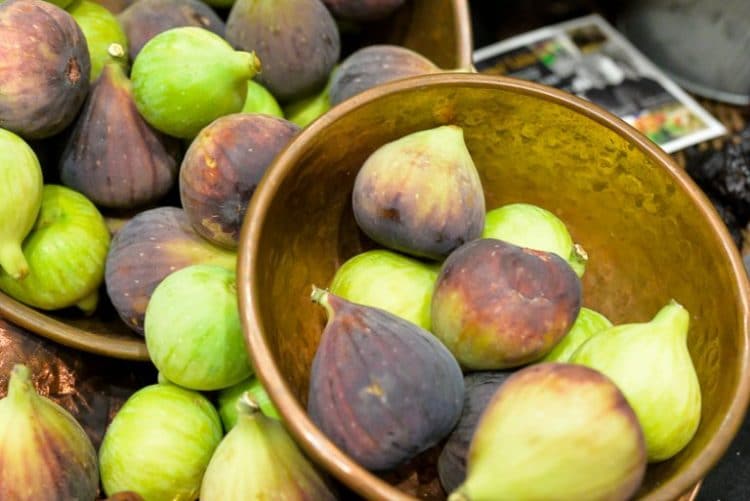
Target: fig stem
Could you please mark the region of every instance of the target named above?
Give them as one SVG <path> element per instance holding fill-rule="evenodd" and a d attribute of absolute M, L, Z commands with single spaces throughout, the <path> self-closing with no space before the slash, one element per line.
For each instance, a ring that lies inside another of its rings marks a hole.
<path fill-rule="evenodd" d="M 260 60 L 254 51 L 249 52 L 241 51 L 237 51 L 238 60 L 244 71 L 246 71 L 248 80 L 252 79 L 256 74 L 262 72 L 262 64 Z"/>
<path fill-rule="evenodd" d="M 245 391 L 242 396 L 237 402 L 237 409 L 240 416 L 244 415 L 245 416 L 251 417 L 261 413 L 261 408 L 257 401 L 252 395 L 249 391 Z"/>
<path fill-rule="evenodd" d="M 27 366 L 20 364 L 16 364 L 11 371 L 7 396 L 15 401 L 19 401 L 28 397 L 33 389 L 30 379 L 30 372 Z"/>
<path fill-rule="evenodd" d="M 314 285 L 311 296 L 312 301 L 324 307 L 327 313 L 329 318 L 333 316 L 334 312 L 330 305 L 328 298 L 329 292 Z"/>
<path fill-rule="evenodd" d="M 22 251 L 21 247 L 17 244 L 8 244 L 0 248 L 0 268 L 4 269 L 10 276 L 16 280 L 21 280 L 26 277 L 29 271 L 28 263 Z"/>

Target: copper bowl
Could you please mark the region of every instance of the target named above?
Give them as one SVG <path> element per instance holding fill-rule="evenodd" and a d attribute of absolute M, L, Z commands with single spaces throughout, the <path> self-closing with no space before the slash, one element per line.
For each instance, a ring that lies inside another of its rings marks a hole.
<path fill-rule="evenodd" d="M 683 495 L 700 481 L 724 453 L 743 419 L 748 401 L 749 322 L 748 283 L 740 257 L 718 214 L 700 190 L 667 154 L 629 125 L 592 104 L 555 89 L 519 80 L 475 74 L 442 73 L 403 80 L 373 89 L 342 103 L 306 129 L 279 155 L 256 192 L 244 223 L 239 254 L 239 300 L 248 349 L 257 373 L 299 444 L 322 466 L 358 494 L 370 499 L 409 499 L 407 494 L 356 464 L 322 434 L 305 413 L 310 366 L 325 322 L 324 312 L 309 299 L 312 284 L 327 286 L 339 264 L 366 247 L 352 216 L 350 200 L 355 175 L 365 159 L 380 145 L 415 131 L 450 123 L 463 127 L 467 144 L 482 178 L 488 208 L 522 200 L 550 209 L 563 219 L 591 257 L 584 278 L 584 304 L 602 312 L 616 323 L 646 321 L 672 297 L 684 304 L 692 316 L 688 345 L 698 373 L 703 395 L 702 420 L 696 436 L 682 453 L 668 461 L 650 466 L 638 499 L 672 500 Z"/>
<path fill-rule="evenodd" d="M 410 0 L 392 16 L 378 23 L 363 25 L 363 31 L 343 40 L 347 45 L 343 48 L 350 51 L 358 46 L 385 42 L 403 45 L 421 53 L 444 69 L 470 68 L 472 55 L 472 34 L 467 0 Z M 106 294 L 103 287 L 100 293 L 102 304 L 95 316 L 86 319 L 78 311 L 44 312 L 29 307 L 0 292 L 0 316 L 39 335 L 64 345 L 84 351 L 117 358 L 148 361 L 148 355 L 143 337 L 132 332 L 120 319 L 106 299 Z"/>

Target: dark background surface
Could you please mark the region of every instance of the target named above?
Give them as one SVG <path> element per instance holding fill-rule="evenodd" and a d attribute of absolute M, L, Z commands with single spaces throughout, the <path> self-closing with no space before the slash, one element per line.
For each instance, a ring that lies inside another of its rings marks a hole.
<path fill-rule="evenodd" d="M 618 11 L 625 2 L 621 0 L 607 2 L 591 0 L 570 0 L 566 1 L 544 0 L 470 0 L 475 50 L 508 37 L 546 25 L 597 12 L 601 14 L 611 22 L 615 21 Z M 701 501 L 750 501 L 750 417 L 748 417 L 731 445 L 721 460 L 705 479 L 697 499 Z"/>

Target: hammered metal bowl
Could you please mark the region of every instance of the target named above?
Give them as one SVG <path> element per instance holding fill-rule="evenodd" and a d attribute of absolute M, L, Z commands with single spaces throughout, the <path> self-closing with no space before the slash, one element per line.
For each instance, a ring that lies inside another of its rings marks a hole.
<path fill-rule="evenodd" d="M 327 286 L 340 263 L 368 246 L 354 222 L 350 202 L 354 178 L 364 160 L 379 146 L 412 132 L 445 124 L 460 124 L 483 183 L 488 209 L 512 202 L 528 202 L 550 209 L 566 222 L 575 240 L 583 245 L 590 257 L 584 280 L 584 305 L 600 311 L 616 323 L 646 321 L 672 297 L 692 313 L 688 344 L 698 373 L 703 395 L 702 422 L 690 445 L 671 460 L 650 466 L 638 499 L 675 500 L 695 486 L 726 451 L 745 414 L 749 391 L 748 366 L 748 285 L 741 259 L 725 227 L 703 193 L 663 151 L 627 124 L 590 103 L 554 89 L 519 80 L 473 74 L 445 73 L 407 79 L 373 89 L 342 103 L 304 131 L 280 154 L 257 190 L 245 220 L 239 253 L 239 292 L 241 315 L 249 350 L 255 369 L 296 440 L 315 460 L 355 492 L 369 499 L 409 499 L 409 494 L 357 465 L 322 434 L 305 413 L 310 365 L 325 323 L 324 311 L 309 300 L 311 285 Z"/>
<path fill-rule="evenodd" d="M 363 30 L 343 40 L 346 46 L 342 48 L 350 52 L 356 47 L 375 43 L 393 43 L 406 46 L 421 53 L 443 68 L 449 69 L 470 67 L 472 55 L 472 34 L 467 0 L 409 0 L 394 15 L 377 23 L 363 25 Z M 43 312 L 27 306 L 0 292 L 0 316 L 39 335 L 70 347 L 92 353 L 123 359 L 148 360 L 148 355 L 143 337 L 135 334 L 123 323 L 105 297 L 106 293 L 103 287 L 100 292 L 101 304 L 95 316 L 86 318 L 76 311 Z"/>

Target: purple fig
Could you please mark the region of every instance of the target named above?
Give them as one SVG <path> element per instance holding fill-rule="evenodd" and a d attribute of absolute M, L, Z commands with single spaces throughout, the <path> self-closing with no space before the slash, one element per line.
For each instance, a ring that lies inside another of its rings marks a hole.
<path fill-rule="evenodd" d="M 132 86 L 119 64 L 109 63 L 105 67 L 101 77 L 95 84 L 64 150 L 60 163 L 60 174 L 63 184 L 83 193 L 99 206 L 113 208 L 134 208 L 158 201 L 176 182 L 180 149 L 179 141 L 154 130 L 139 115 L 132 97 Z"/>
<path fill-rule="evenodd" d="M 91 66 L 88 48 L 83 32 L 69 13 L 51 3 L 40 0 L 8 0 L 0 4 L 0 127 L 14 132 L 28 140 L 49 137 L 59 132 L 72 122 L 84 101 L 88 92 Z"/>
<path fill-rule="evenodd" d="M 167 275 L 192 264 L 215 264 L 234 270 L 236 259 L 235 254 L 212 245 L 193 230 L 183 210 L 175 207 L 160 207 L 141 212 L 126 223 L 114 236 L 106 262 L 105 279 L 107 293 L 120 317 L 135 332 L 143 335 L 143 325 L 146 308 L 153 291 Z"/>
<path fill-rule="evenodd" d="M 332 106 L 366 90 L 385 83 L 413 76 L 437 72 L 439 68 L 424 56 L 404 47 L 393 45 L 371 45 L 354 52 L 345 59 L 333 75 L 329 98 Z"/>
<path fill-rule="evenodd" d="M 391 14 L 404 4 L 406 0 L 322 0 L 328 8 L 337 19 L 356 21 L 372 21 L 381 19 Z"/>
<path fill-rule="evenodd" d="M 182 205 L 194 229 L 201 235 L 216 244 L 230 248 L 237 248 L 239 234 L 248 204 L 262 176 L 275 157 L 299 131 L 299 126 L 285 120 L 267 115 L 239 113 L 221 117 L 203 129 L 191 144 L 183 160 L 180 171 L 179 186 Z"/>
<path fill-rule="evenodd" d="M 254 51 L 263 63 L 263 70 L 255 79 L 265 87 L 281 102 L 288 102 L 310 96 L 324 87 L 332 70 L 340 56 L 340 38 L 337 25 L 321 0 L 237 0 L 231 10 L 227 20 L 226 37 L 230 43 L 241 50 Z"/>
<path fill-rule="evenodd" d="M 501 386 L 513 373 L 508 371 L 473 372 L 464 377 L 465 395 L 462 413 L 458 423 L 449 436 L 440 453 L 437 466 L 441 484 L 446 492 L 450 493 L 465 481 L 466 473 L 466 463 L 469 447 L 477 425 L 482 414 L 492 398 Z"/>
<path fill-rule="evenodd" d="M 453 252 L 444 262 L 437 280 L 431 305 L 432 331 L 447 346 L 464 368 L 480 370 L 516 367 L 540 359 L 553 349 L 573 325 L 581 306 L 582 286 L 579 278 L 567 262 L 556 254 L 520 247 L 497 239 L 478 239 L 464 245 Z"/>
<path fill-rule="evenodd" d="M 118 17 L 125 30 L 129 43 L 130 59 L 134 60 L 144 45 L 155 36 L 160 33 L 176 27 L 192 26 L 206 29 L 220 36 L 224 36 L 225 26 L 223 21 L 210 7 L 200 0 L 138 0 L 121 12 Z"/>
<path fill-rule="evenodd" d="M 382 310 L 349 302 L 324 290 L 314 288 L 312 299 L 326 309 L 328 320 L 312 364 L 307 411 L 311 418 L 334 443 L 365 468 L 376 471 L 391 469 L 435 445 L 449 433 L 459 418 L 463 404 L 464 388 L 462 373 L 456 361 L 441 343 L 429 332 L 408 321 Z"/>

